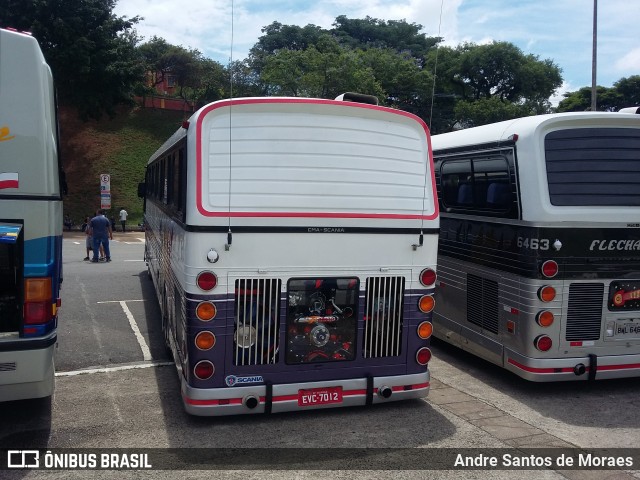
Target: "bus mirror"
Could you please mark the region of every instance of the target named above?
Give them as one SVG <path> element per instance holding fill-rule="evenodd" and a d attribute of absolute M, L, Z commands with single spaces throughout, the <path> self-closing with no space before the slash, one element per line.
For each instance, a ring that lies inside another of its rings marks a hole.
<path fill-rule="evenodd" d="M 146 196 L 146 185 L 144 182 L 138 184 L 138 193 L 137 191 L 138 197 L 143 198 Z"/>

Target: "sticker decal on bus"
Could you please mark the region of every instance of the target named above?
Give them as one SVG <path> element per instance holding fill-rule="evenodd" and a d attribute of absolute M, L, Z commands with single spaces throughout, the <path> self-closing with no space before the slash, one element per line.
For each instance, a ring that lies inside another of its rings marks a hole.
<path fill-rule="evenodd" d="M 225 378 L 225 382 L 227 386 L 231 387 L 244 384 L 255 383 L 262 383 L 265 381 L 261 375 L 247 376 L 243 376 L 239 377 L 232 375 L 230 375 Z"/>

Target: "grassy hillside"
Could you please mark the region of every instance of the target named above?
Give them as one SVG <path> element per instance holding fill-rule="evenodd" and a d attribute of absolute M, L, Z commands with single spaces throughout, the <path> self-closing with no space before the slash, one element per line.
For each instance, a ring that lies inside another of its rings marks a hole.
<path fill-rule="evenodd" d="M 137 108 L 132 110 L 119 112 L 113 119 L 105 118 L 100 121 L 82 122 L 75 111 L 61 107 L 59 114 L 62 162 L 67 175 L 68 193 L 64 200 L 64 210 L 76 224 L 80 224 L 86 215 L 92 215 L 100 206 L 100 174 L 107 173 L 111 175 L 112 209 L 108 212 L 108 216 L 114 215 L 117 221 L 117 214 L 123 206 L 130 215 L 127 223 L 136 224 L 142 219 L 142 201 L 137 196 L 137 186 L 144 178 L 146 163 L 151 154 L 177 129 L 183 119 L 182 112 Z"/>

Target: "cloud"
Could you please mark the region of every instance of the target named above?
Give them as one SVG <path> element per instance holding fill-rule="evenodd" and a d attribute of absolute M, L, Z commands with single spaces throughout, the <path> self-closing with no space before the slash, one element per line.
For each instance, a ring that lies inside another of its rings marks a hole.
<path fill-rule="evenodd" d="M 628 52 L 622 57 L 616 61 L 614 65 L 616 72 L 624 76 L 629 75 L 640 75 L 640 46 Z"/>

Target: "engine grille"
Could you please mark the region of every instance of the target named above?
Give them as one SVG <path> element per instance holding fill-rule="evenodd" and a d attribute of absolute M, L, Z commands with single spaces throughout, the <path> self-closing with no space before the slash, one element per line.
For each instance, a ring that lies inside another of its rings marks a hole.
<path fill-rule="evenodd" d="M 498 334 L 498 318 L 499 314 L 498 301 L 498 286 L 497 282 L 469 274 L 467 277 L 467 319 L 469 322 L 479 326 L 495 334 Z"/>
<path fill-rule="evenodd" d="M 279 345 L 280 303 L 281 281 L 276 279 L 240 279 L 235 281 L 235 299 L 234 314 L 235 318 L 234 341 L 234 364 L 238 366 L 251 365 L 276 364 L 278 360 Z"/>
<path fill-rule="evenodd" d="M 364 317 L 365 323 L 363 353 L 363 358 L 375 358 L 397 356 L 401 354 L 405 279 L 399 275 L 398 277 L 372 277 L 367 279 L 366 286 L 365 308 Z"/>
<path fill-rule="evenodd" d="M 600 338 L 601 332 L 602 315 L 604 292 L 604 284 L 598 283 L 572 283 L 569 288 L 569 296 L 566 323 L 566 341 L 591 340 L 596 340 Z"/>

